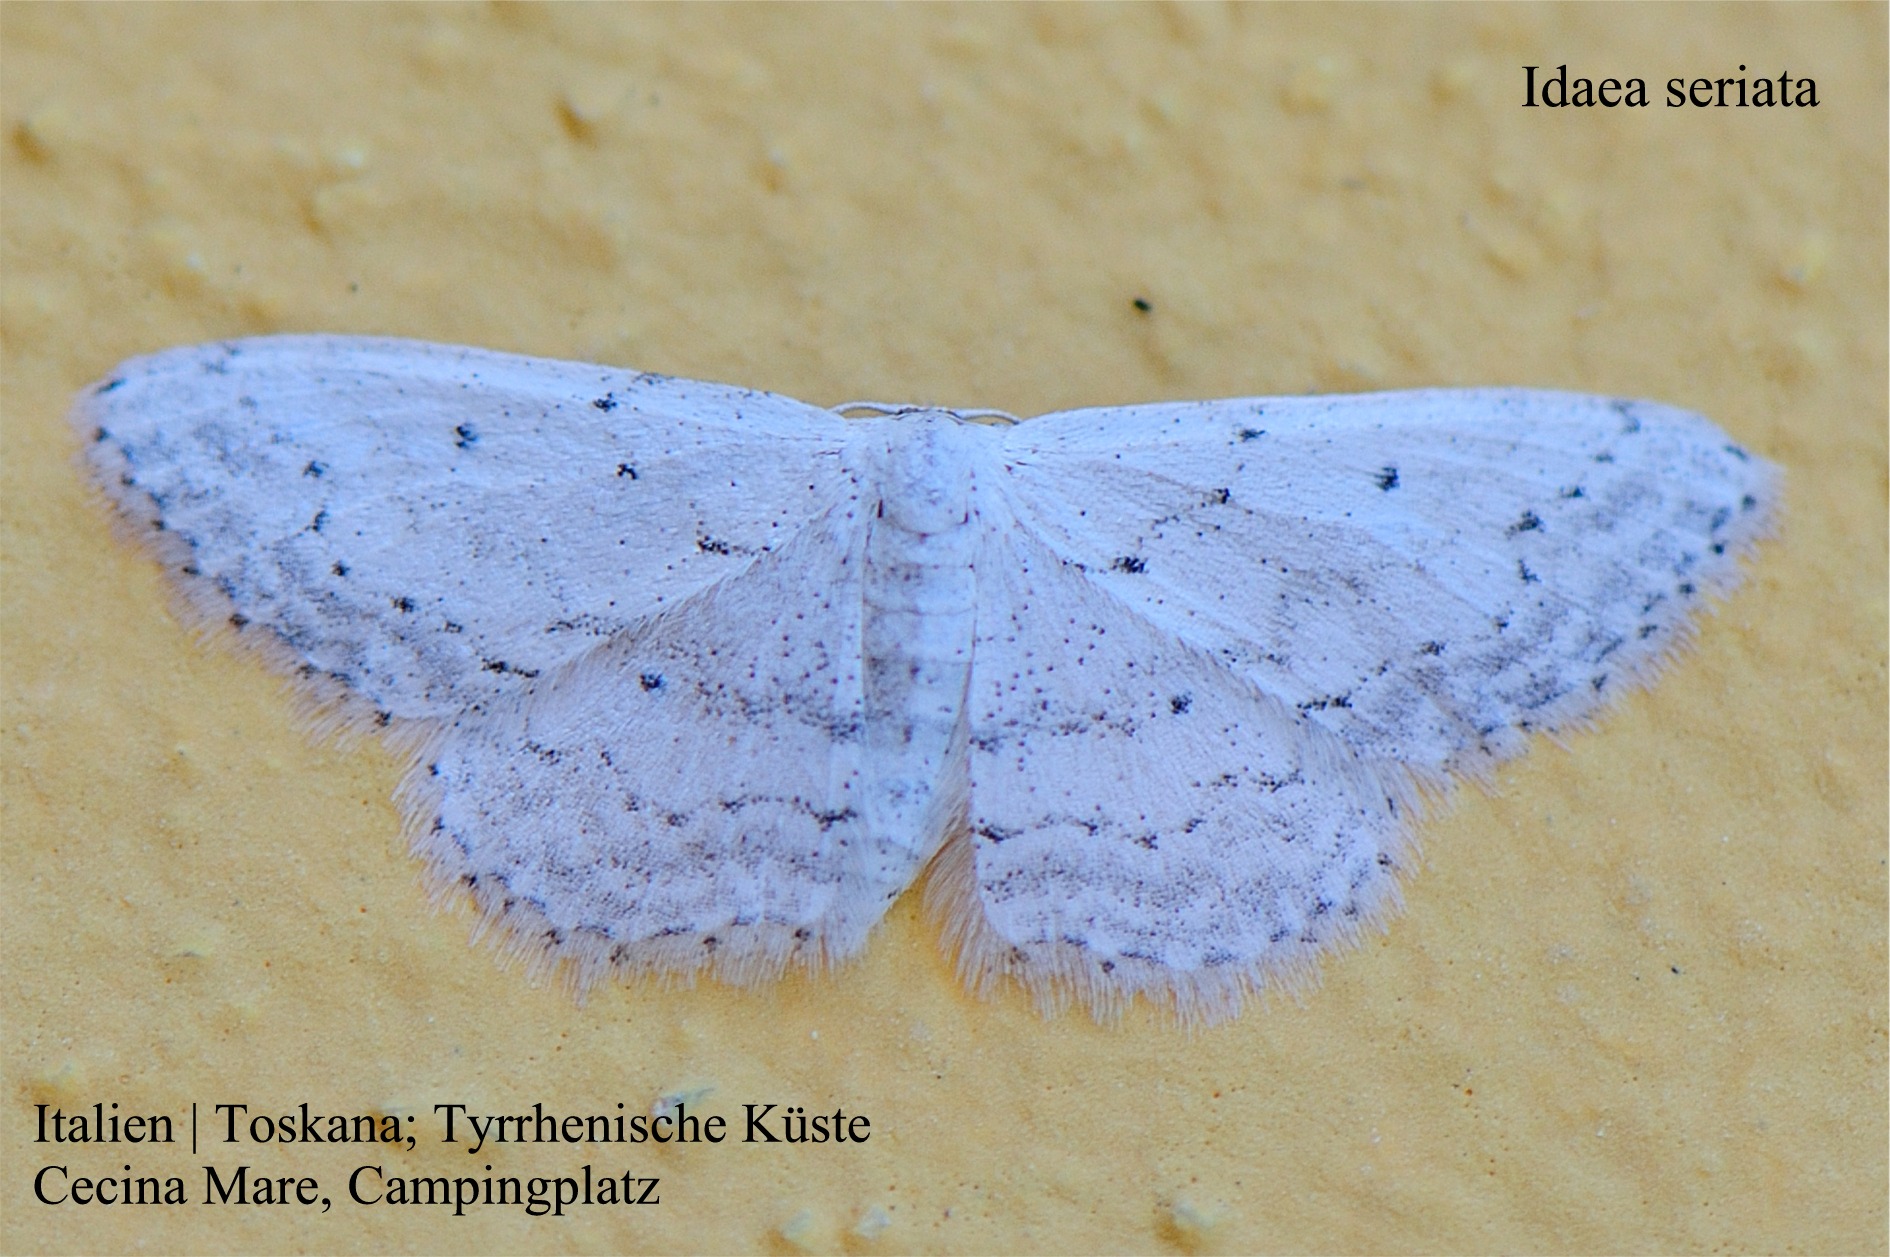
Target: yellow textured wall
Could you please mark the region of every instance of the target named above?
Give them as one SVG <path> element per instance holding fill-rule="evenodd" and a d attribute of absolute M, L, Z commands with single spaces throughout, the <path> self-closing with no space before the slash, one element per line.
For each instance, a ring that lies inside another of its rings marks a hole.
<path fill-rule="evenodd" d="M 67 7 L 0 8 L 4 857 L 0 1249 L 24 1251 L 552 1250 L 1885 1250 L 1886 31 L 1884 7 Z M 740 382 L 827 403 L 865 396 L 1039 410 L 1146 399 L 1505 382 L 1650 396 L 1701 410 L 1789 470 L 1784 528 L 1681 666 L 1561 748 L 1545 742 L 1425 827 L 1426 868 L 1389 933 L 1325 963 L 1323 989 L 1192 1035 L 1139 1007 L 1117 1027 L 965 994 L 909 894 L 854 968 L 762 989 L 608 987 L 580 1007 L 466 945 L 467 913 L 429 911 L 389 802 L 396 762 L 378 746 L 312 746 L 268 673 L 179 629 L 155 565 L 118 543 L 69 464 L 68 397 L 122 357 L 173 343 L 293 329 L 402 334 Z M 512 1148 L 500 1172 L 567 1173 L 584 1163 L 662 1177 L 662 1206 L 532 1220 L 516 1209 L 41 1206 L 30 1193 L 38 1166 L 180 1175 L 201 1198 L 203 1163 L 315 1175 L 338 1201 L 351 1167 L 466 1173 L 458 1149 L 52 1147 L 32 1143 L 35 1103 L 177 1112 L 192 1102 L 431 1116 L 432 1105 L 638 1112 L 681 1090 L 712 1113 L 770 1101 L 868 1114 L 874 1135 L 858 1147 Z M 1665 109 L 1666 78 L 1737 72 L 1815 77 L 1818 109 Z M 1524 63 L 1653 80 L 1653 109 L 1522 109 Z"/>

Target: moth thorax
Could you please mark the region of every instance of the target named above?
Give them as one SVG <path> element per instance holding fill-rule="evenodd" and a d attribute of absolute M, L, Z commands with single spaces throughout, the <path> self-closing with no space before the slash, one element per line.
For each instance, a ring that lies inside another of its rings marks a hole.
<path fill-rule="evenodd" d="M 986 430 L 964 423 L 947 411 L 929 411 L 904 414 L 886 425 L 886 439 L 880 453 L 881 518 L 899 529 L 920 534 L 943 533 L 968 521 L 980 440 Z"/>

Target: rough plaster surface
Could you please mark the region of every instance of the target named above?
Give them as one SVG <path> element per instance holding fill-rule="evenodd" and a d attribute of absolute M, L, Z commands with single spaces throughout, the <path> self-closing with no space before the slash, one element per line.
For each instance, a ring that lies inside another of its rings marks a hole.
<path fill-rule="evenodd" d="M 4 866 L 0 1247 L 10 1251 L 574 1250 L 1885 1250 L 1885 35 L 1883 7 L 1591 8 L 194 8 L 13 5 L 0 10 L 0 344 Z M 864 396 L 1037 410 L 1165 398 L 1505 382 L 1651 396 L 1700 410 L 1788 469 L 1785 527 L 1679 668 L 1562 748 L 1545 742 L 1427 826 L 1425 869 L 1388 934 L 1325 965 L 1323 989 L 1190 1036 L 1141 1008 L 1115 1026 L 1040 1017 L 1019 993 L 967 997 L 909 895 L 854 968 L 762 989 L 609 987 L 581 1007 L 466 946 L 467 912 L 431 913 L 397 837 L 393 760 L 376 746 L 311 745 L 267 673 L 180 630 L 154 566 L 115 539 L 72 467 L 63 413 L 71 392 L 124 356 L 173 343 L 292 329 L 395 333 L 733 381 L 830 402 Z M 501 1173 L 569 1173 L 585 1162 L 663 1177 L 663 1205 L 532 1221 L 516 1209 L 42 1207 L 30 1195 L 38 1166 L 180 1175 L 201 1198 L 203 1162 L 316 1175 L 337 1200 L 354 1165 L 463 1174 L 456 1150 L 53 1148 L 32 1144 L 34 1103 L 177 1112 L 192 1102 L 430 1115 L 433 1104 L 612 1112 L 701 1088 L 705 1112 L 770 1101 L 869 1114 L 871 1142 L 829 1147 L 511 1148 Z M 1665 110 L 1667 77 L 1732 73 L 1813 75 L 1818 110 Z M 1521 64 L 1653 81 L 1649 110 L 1521 109 Z"/>

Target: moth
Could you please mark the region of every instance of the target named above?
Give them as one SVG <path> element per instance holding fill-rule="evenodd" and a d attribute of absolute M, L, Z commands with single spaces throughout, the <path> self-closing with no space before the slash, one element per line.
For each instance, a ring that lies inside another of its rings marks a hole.
<path fill-rule="evenodd" d="M 1650 402 L 1513 388 L 1199 401 L 1075 410 L 1002 425 L 943 407 L 882 407 L 863 419 L 765 392 L 598 366 L 391 339 L 287 335 L 175 349 L 126 362 L 74 406 L 90 469 L 130 532 L 164 565 L 195 622 L 220 627 L 287 675 L 333 728 L 383 730 L 411 759 L 396 800 L 435 893 L 471 896 L 507 948 L 583 987 L 610 973 L 698 974 L 747 983 L 855 957 L 890 904 L 920 877 L 971 986 L 1015 977 L 1053 1006 L 1073 994 L 1104 1014 L 1140 993 L 1197 1020 L 1231 1015 L 1255 988 L 1296 978 L 1395 906 L 1423 797 L 1521 752 L 1531 734 L 1577 726 L 1671 660 L 1709 597 L 1731 590 L 1777 503 L 1779 472 L 1700 416 Z"/>

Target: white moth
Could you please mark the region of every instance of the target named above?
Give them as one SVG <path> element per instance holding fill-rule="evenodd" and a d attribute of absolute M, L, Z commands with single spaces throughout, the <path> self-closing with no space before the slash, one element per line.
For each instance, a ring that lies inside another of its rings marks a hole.
<path fill-rule="evenodd" d="M 763 980 L 793 961 L 818 969 L 858 954 L 877 920 L 930 863 L 928 892 L 973 987 L 1015 976 L 1052 1006 L 1073 991 L 1103 1014 L 1141 992 L 1195 1019 L 1232 1015 L 1248 991 L 1296 977 L 1395 905 L 1422 794 L 1520 752 L 1530 733 L 1568 728 L 1653 674 L 1688 636 L 1692 611 L 1739 580 L 1738 559 L 1768 530 L 1779 474 L 1702 417 L 1652 403 L 1540 391 L 1488 390 L 1194 402 L 1069 411 L 1002 427 L 923 407 L 860 420 L 773 394 L 595 366 L 396 340 L 315 336 L 255 339 L 172 350 L 125 363 L 75 405 L 95 478 L 178 583 L 196 619 L 223 626 L 292 676 L 335 727 L 385 727 L 414 758 L 397 799 L 437 893 L 471 895 L 509 948 L 584 985 L 613 971 Z"/>

